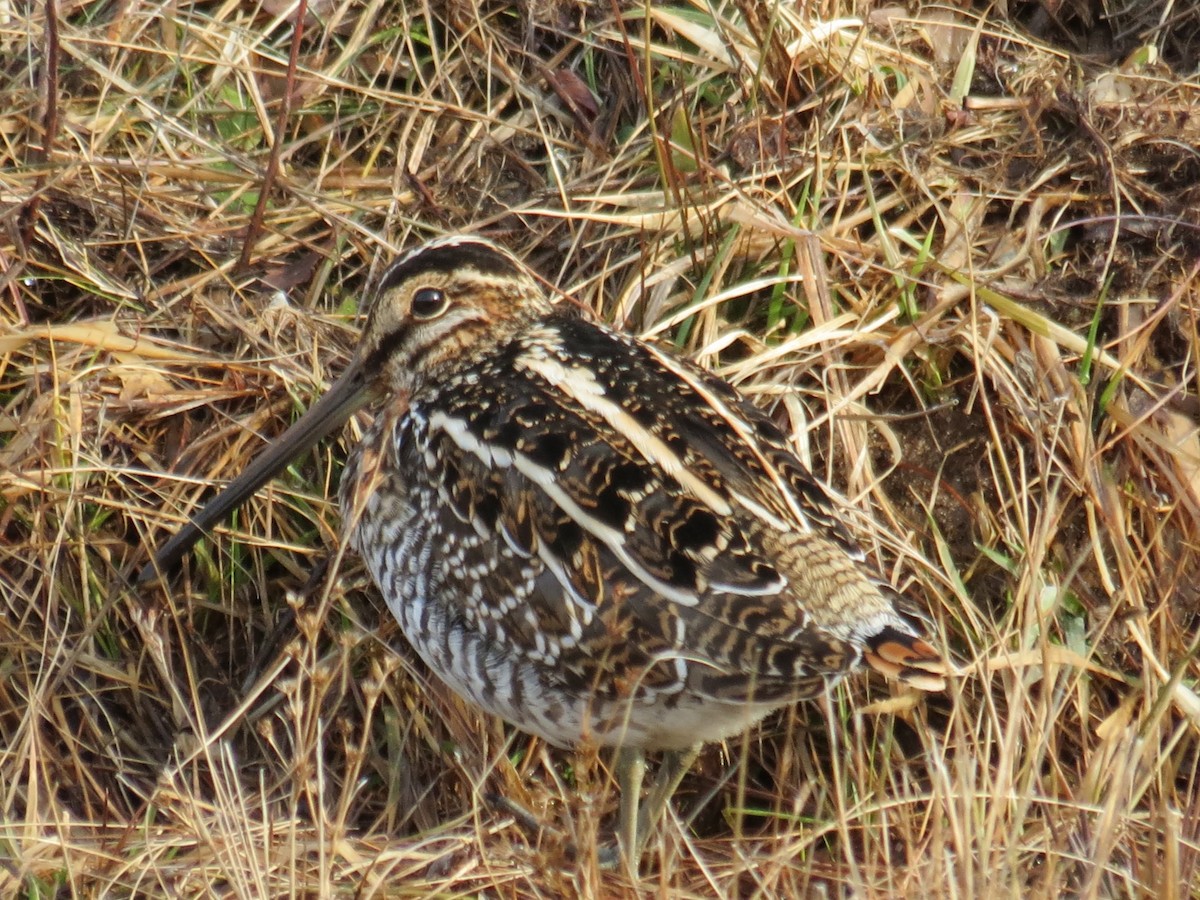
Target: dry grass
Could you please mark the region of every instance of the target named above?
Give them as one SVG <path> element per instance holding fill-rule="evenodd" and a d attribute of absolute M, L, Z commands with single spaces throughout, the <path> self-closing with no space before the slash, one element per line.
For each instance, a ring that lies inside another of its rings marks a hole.
<path fill-rule="evenodd" d="M 1154 38 L 1175 57 L 1073 58 L 992 15 L 855 0 L 786 4 L 618 4 L 544 0 L 526 6 L 312 1 L 300 41 L 291 4 L 58 2 L 57 35 L 48 33 L 45 4 L 0 4 L 0 601 L 0 894 L 92 896 L 469 895 L 874 896 L 1200 896 L 1200 661 L 1200 323 L 1200 82 L 1177 74 L 1198 50 L 1190 5 L 1162 3 Z M 701 757 L 639 885 L 595 866 L 596 845 L 611 829 L 616 797 L 604 756 L 562 754 L 473 713 L 424 671 L 342 544 L 328 495 L 354 429 L 259 495 L 217 540 L 200 548 L 170 592 L 128 590 L 128 575 L 198 503 L 306 405 L 346 360 L 358 298 L 398 247 L 455 228 L 499 238 L 604 318 L 672 339 L 773 409 L 817 471 L 847 497 L 863 540 L 895 581 L 928 606 L 961 670 L 946 695 L 920 701 L 861 678 Z M 540 833 L 491 794 L 534 812 Z"/>

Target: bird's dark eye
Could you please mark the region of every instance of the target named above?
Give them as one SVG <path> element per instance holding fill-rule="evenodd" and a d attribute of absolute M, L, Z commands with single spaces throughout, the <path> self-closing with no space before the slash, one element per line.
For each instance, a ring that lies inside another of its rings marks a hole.
<path fill-rule="evenodd" d="M 421 320 L 431 319 L 441 314 L 449 306 L 449 301 L 446 295 L 442 290 L 435 288 L 420 288 L 413 295 L 411 307 L 411 312 L 414 318 Z"/>

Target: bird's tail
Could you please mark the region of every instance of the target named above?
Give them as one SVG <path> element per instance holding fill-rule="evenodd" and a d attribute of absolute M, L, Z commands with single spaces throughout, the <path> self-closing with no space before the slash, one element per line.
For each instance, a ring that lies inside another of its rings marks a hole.
<path fill-rule="evenodd" d="M 946 688 L 945 676 L 948 672 L 947 663 L 938 651 L 923 638 L 889 625 L 867 639 L 863 659 L 866 664 L 888 677 L 927 691 L 940 691 Z"/>

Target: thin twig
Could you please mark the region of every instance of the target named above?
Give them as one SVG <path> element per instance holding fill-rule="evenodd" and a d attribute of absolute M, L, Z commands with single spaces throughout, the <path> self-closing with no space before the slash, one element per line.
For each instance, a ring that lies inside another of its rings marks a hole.
<path fill-rule="evenodd" d="M 31 162 L 34 168 L 40 169 L 33 186 L 32 192 L 21 213 L 19 231 L 23 245 L 27 248 L 33 239 L 42 196 L 49 173 L 49 162 L 58 126 L 58 74 L 60 54 L 57 7 L 57 0 L 46 0 L 45 55 L 42 74 L 43 96 L 42 134 L 40 143 L 31 150 Z"/>
<path fill-rule="evenodd" d="M 238 265 L 238 270 L 243 272 L 248 268 L 254 247 L 262 230 L 266 205 L 278 173 L 284 141 L 283 137 L 286 132 L 292 106 L 299 52 L 304 29 L 304 20 L 307 13 L 307 0 L 299 0 L 295 14 L 294 34 L 291 44 L 283 94 L 273 140 L 258 199 L 249 224 Z"/>

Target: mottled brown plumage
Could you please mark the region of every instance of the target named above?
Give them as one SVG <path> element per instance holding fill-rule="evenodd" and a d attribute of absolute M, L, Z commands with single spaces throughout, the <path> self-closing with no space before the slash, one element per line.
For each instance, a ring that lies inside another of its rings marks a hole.
<path fill-rule="evenodd" d="M 943 662 L 921 635 L 919 615 L 869 569 L 824 493 L 768 418 L 717 377 L 666 351 L 593 322 L 568 304 L 553 305 L 531 275 L 510 254 L 474 237 L 435 241 L 405 256 L 384 274 L 351 369 L 315 408 L 163 550 L 158 565 L 169 566 L 197 536 L 301 451 L 367 403 L 376 403 L 375 419 L 348 462 L 340 491 L 347 532 L 409 640 L 431 668 L 457 692 L 487 710 L 560 746 L 588 740 L 619 748 L 618 771 L 623 787 L 621 837 L 632 859 L 699 744 L 740 732 L 775 707 L 816 694 L 861 663 L 923 688 L 939 689 Z M 664 750 L 667 760 L 639 825 L 636 815 L 642 753 Z"/>

